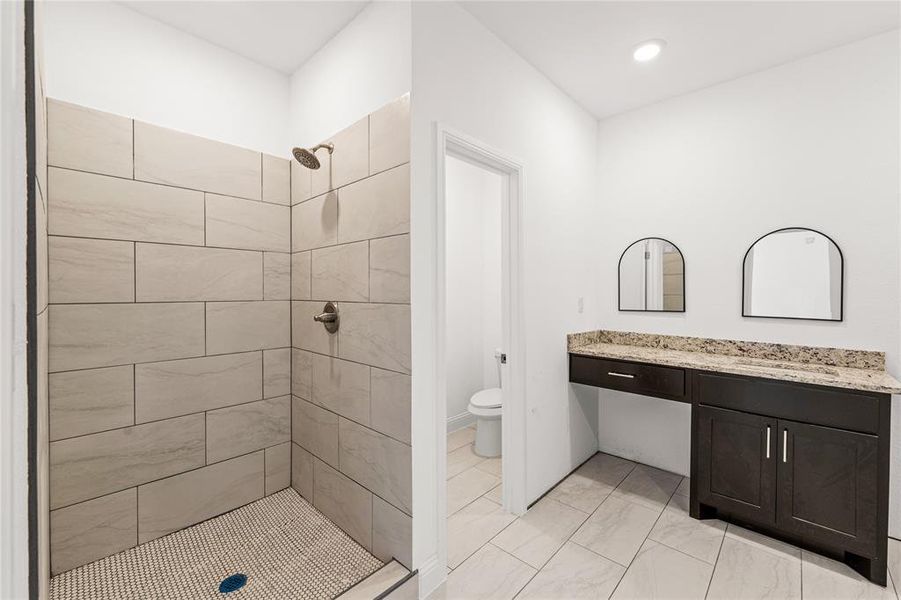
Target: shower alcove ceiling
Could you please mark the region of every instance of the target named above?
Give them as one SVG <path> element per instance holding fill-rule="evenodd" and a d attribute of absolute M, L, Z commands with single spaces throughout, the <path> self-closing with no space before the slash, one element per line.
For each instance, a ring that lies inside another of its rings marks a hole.
<path fill-rule="evenodd" d="M 405 95 L 330 137 L 336 152 L 314 171 L 291 161 L 56 100 L 47 101 L 49 326 L 48 330 L 50 566 L 54 575 L 156 540 L 292 487 L 305 499 L 306 513 L 324 515 L 375 560 L 411 563 L 411 514 L 409 248 L 409 99 Z M 332 335 L 312 319 L 328 300 L 339 303 L 341 329 Z"/>

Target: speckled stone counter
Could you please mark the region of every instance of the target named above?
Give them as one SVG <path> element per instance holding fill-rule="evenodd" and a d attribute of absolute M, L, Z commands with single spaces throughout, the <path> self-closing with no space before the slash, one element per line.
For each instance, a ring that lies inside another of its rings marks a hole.
<path fill-rule="evenodd" d="M 702 370 L 882 393 L 901 393 L 901 383 L 885 371 L 884 352 L 801 346 L 769 343 L 598 330 L 567 335 L 568 352 L 572 354 Z"/>

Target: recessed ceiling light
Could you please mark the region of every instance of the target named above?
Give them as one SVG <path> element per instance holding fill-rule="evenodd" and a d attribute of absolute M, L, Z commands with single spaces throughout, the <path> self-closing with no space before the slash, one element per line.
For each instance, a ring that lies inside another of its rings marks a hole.
<path fill-rule="evenodd" d="M 665 40 L 655 39 L 643 42 L 637 45 L 633 52 L 633 57 L 636 62 L 646 62 L 652 60 L 658 56 L 666 44 Z"/>

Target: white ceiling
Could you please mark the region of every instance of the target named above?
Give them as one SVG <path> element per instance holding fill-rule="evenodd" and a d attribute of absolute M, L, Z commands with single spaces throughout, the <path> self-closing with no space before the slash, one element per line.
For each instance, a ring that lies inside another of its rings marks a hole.
<path fill-rule="evenodd" d="M 286 74 L 291 74 L 355 17 L 369 1 L 282 1 L 260 0 L 216 1 L 203 0 L 171 1 L 149 0 L 122 0 L 121 3 L 140 13 Z"/>
<path fill-rule="evenodd" d="M 601 118 L 701 88 L 899 27 L 899 3 L 891 2 L 760 1 L 756 2 L 579 2 L 480 1 L 463 3 L 465 9 L 595 116 Z M 668 42 L 664 51 L 656 60 L 641 64 L 632 60 L 632 50 L 637 43 L 660 37 Z"/>

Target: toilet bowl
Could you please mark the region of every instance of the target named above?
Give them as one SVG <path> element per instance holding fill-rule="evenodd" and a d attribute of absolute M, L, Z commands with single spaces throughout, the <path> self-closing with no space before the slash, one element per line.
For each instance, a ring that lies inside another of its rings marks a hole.
<path fill-rule="evenodd" d="M 474 446 L 474 453 L 482 457 L 489 458 L 501 456 L 502 440 L 501 418 L 502 414 L 502 388 L 487 388 L 475 393 L 471 398 L 468 407 L 469 413 L 476 417 L 476 432 Z"/>

